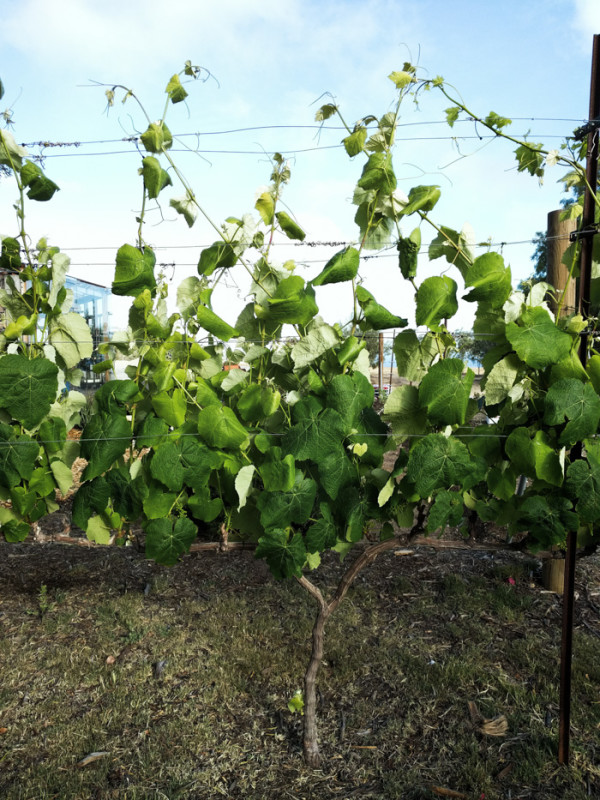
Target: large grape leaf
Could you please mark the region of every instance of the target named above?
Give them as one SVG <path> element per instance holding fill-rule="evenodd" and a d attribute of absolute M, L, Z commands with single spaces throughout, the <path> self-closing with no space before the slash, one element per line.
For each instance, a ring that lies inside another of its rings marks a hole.
<path fill-rule="evenodd" d="M 312 363 L 330 349 L 339 343 L 340 338 L 338 333 L 330 326 L 326 324 L 312 326 L 308 334 L 292 346 L 291 355 L 296 370 L 300 370 Z"/>
<path fill-rule="evenodd" d="M 354 247 L 347 247 L 337 253 L 328 261 L 320 274 L 315 278 L 311 282 L 313 286 L 317 286 L 351 280 L 356 277 L 358 271 L 360 259 L 359 253 Z"/>
<path fill-rule="evenodd" d="M 302 573 L 302 568 L 306 560 L 307 553 L 301 533 L 295 533 L 291 535 L 283 529 L 268 530 L 259 540 L 255 553 L 256 558 L 264 558 L 275 578 L 280 579 L 294 576 L 301 577 Z"/>
<path fill-rule="evenodd" d="M 46 358 L 31 359 L 17 354 L 9 354 L 0 358 L 0 407 L 6 408 L 13 418 L 22 423 L 25 428 L 30 429 L 39 424 L 48 413 L 56 397 L 58 386 L 58 367 Z"/>
<path fill-rule="evenodd" d="M 259 472 L 263 482 L 265 490 L 270 492 L 279 491 L 288 492 L 294 487 L 296 473 L 295 468 L 295 461 L 293 455 L 289 454 L 282 458 L 280 448 L 274 448 L 269 453 L 269 460 L 265 461 L 259 468 Z"/>
<path fill-rule="evenodd" d="M 197 534 L 197 529 L 193 522 L 187 518 L 181 517 L 174 521 L 170 518 L 152 520 L 145 525 L 146 537 L 146 557 L 153 559 L 159 563 L 169 566 L 173 565 L 178 561 L 179 557 L 188 551 Z"/>
<path fill-rule="evenodd" d="M 155 256 L 151 248 L 145 247 L 143 251 L 125 243 L 117 252 L 115 274 L 112 286 L 113 293 L 120 296 L 126 295 L 137 296 L 145 287 L 153 291 L 156 286 L 156 281 L 154 276 Z"/>
<path fill-rule="evenodd" d="M 227 341 L 237 334 L 237 331 L 217 315 L 211 309 L 201 304 L 196 307 L 196 317 L 199 324 L 207 331 L 223 341 Z"/>
<path fill-rule="evenodd" d="M 256 317 L 261 320 L 276 323 L 285 323 L 306 325 L 319 311 L 314 298 L 314 289 L 310 286 L 305 286 L 304 280 L 299 276 L 293 275 L 280 281 L 272 295 L 266 298 L 262 304 L 256 304 L 254 308 Z"/>
<path fill-rule="evenodd" d="M 429 247 L 428 255 L 430 260 L 434 260 L 441 257 L 445 257 L 448 262 L 456 266 L 464 278 L 470 266 L 472 265 L 474 256 L 471 247 L 471 231 L 466 225 L 460 233 L 447 227 L 442 226 L 439 233 L 432 241 Z"/>
<path fill-rule="evenodd" d="M 506 399 L 516 380 L 522 363 L 515 354 L 510 354 L 494 364 L 486 379 L 485 386 L 485 398 L 486 404 L 491 405 L 497 404 Z"/>
<path fill-rule="evenodd" d="M 156 448 L 150 464 L 150 469 L 152 476 L 163 484 L 174 493 L 180 491 L 183 485 L 184 469 L 180 459 L 180 453 L 178 445 L 173 441 L 168 440 Z"/>
<path fill-rule="evenodd" d="M 434 532 L 439 529 L 442 534 L 448 525 L 455 526 L 459 524 L 462 518 L 464 506 L 463 502 L 462 493 L 445 490 L 436 494 L 434 502 L 430 509 L 427 521 L 427 532 Z"/>
<path fill-rule="evenodd" d="M 93 344 L 90 328 L 84 318 L 75 311 L 60 315 L 50 321 L 49 341 L 60 355 L 68 369 L 75 367 L 83 359 L 89 358 L 92 354 Z"/>
<path fill-rule="evenodd" d="M 375 300 L 374 296 L 363 287 L 359 285 L 356 290 L 356 296 L 365 318 L 365 322 L 361 323 L 361 328 L 366 329 L 370 329 L 379 331 L 390 328 L 401 328 L 407 326 L 407 320 L 399 317 L 395 315 Z"/>
<path fill-rule="evenodd" d="M 534 550 L 556 545 L 565 547 L 567 533 L 579 528 L 579 518 L 572 510 L 572 505 L 570 501 L 558 493 L 557 495 L 536 495 L 526 498 L 523 502 L 520 509 L 521 524 L 527 527 L 532 541 L 530 548 Z"/>
<path fill-rule="evenodd" d="M 434 328 L 438 326 L 441 320 L 452 317 L 458 311 L 457 292 L 457 283 L 448 276 L 433 276 L 424 280 L 417 290 L 416 299 L 416 324 Z"/>
<path fill-rule="evenodd" d="M 336 544 L 337 536 L 335 523 L 329 505 L 325 503 L 320 505 L 320 509 L 322 516 L 308 530 L 305 537 L 305 542 L 306 550 L 310 553 L 322 552 Z"/>
<path fill-rule="evenodd" d="M 187 406 L 185 395 L 182 389 L 176 388 L 171 393 L 164 391 L 152 395 L 151 401 L 155 413 L 169 425 L 175 427 L 179 427 L 184 423 L 186 414 Z"/>
<path fill-rule="evenodd" d="M 298 460 L 311 460 L 317 462 L 338 446 L 347 432 L 347 428 L 341 415 L 334 409 L 328 408 L 318 416 L 305 418 L 288 430 L 282 438 L 282 449 L 290 453 Z"/>
<path fill-rule="evenodd" d="M 398 373 L 402 377 L 410 381 L 419 382 L 426 373 L 433 360 L 439 353 L 439 349 L 433 335 L 428 332 L 422 339 L 418 338 L 416 332 L 411 329 L 399 333 L 395 338 L 393 347 Z"/>
<path fill-rule="evenodd" d="M 427 417 L 427 412 L 420 404 L 418 387 L 406 384 L 393 388 L 386 401 L 384 409 L 384 419 L 391 424 L 393 435 L 403 437 L 422 434 L 426 431 Z"/>
<path fill-rule="evenodd" d="M 570 446 L 583 439 L 595 435 L 600 419 L 600 399 L 591 385 L 583 383 L 576 379 L 563 379 L 552 385 L 549 389 L 545 399 L 545 406 L 544 421 L 550 425 L 559 425 L 568 420 L 567 424 L 559 436 L 559 444 Z"/>
<path fill-rule="evenodd" d="M 467 448 L 463 443 L 453 438 L 448 438 L 441 434 L 431 434 L 417 442 L 411 451 L 407 467 L 407 478 L 414 483 L 416 490 L 422 498 L 428 497 L 437 489 L 447 489 L 454 485 L 459 485 L 469 474 L 473 467 L 472 460 Z"/>
<path fill-rule="evenodd" d="M 280 404 L 281 398 L 279 391 L 274 391 L 270 386 L 259 384 L 251 384 L 241 392 L 237 405 L 237 409 L 246 422 L 257 422 L 271 416 L 278 408 Z"/>
<path fill-rule="evenodd" d="M 576 505 L 576 511 L 583 522 L 594 524 L 600 520 L 600 463 L 579 460 L 569 465 L 567 472 L 566 488 Z"/>
<path fill-rule="evenodd" d="M 88 523 L 94 512 L 100 514 L 106 510 L 110 499 L 110 488 L 106 480 L 103 476 L 99 476 L 88 483 L 82 484 L 74 495 L 72 514 L 73 523 L 83 530 L 87 530 Z"/>
<path fill-rule="evenodd" d="M 563 481 L 563 468 L 560 457 L 553 446 L 548 434 L 544 431 L 539 430 L 532 435 L 528 428 L 520 427 L 513 430 L 508 437 L 505 444 L 506 452 L 516 470 L 525 475 L 538 478 L 559 487 Z"/>
<path fill-rule="evenodd" d="M 39 452 L 39 444 L 28 436 L 23 435 L 16 437 L 12 428 L 8 425 L 0 424 L 0 484 L 8 488 L 18 485 L 22 479 L 29 480 L 33 473 Z"/>
<path fill-rule="evenodd" d="M 567 356 L 571 348 L 572 342 L 571 336 L 559 330 L 554 323 L 546 310 L 538 306 L 532 308 L 526 306 L 521 315 L 521 325 L 510 321 L 506 326 L 506 336 L 521 360 L 535 369 L 543 369 L 558 362 Z"/>
<path fill-rule="evenodd" d="M 344 448 L 340 443 L 335 448 L 328 453 L 324 458 L 320 460 L 318 465 L 320 481 L 327 494 L 334 500 L 336 499 L 340 490 L 345 486 L 352 483 L 356 477 L 356 467 L 348 457 Z"/>
<path fill-rule="evenodd" d="M 258 497 L 257 505 L 261 513 L 261 521 L 265 529 L 280 528 L 286 528 L 294 523 L 301 524 L 305 523 L 309 518 L 313 508 L 317 487 L 316 483 L 312 479 L 304 478 L 301 471 L 297 471 L 294 485 L 289 492 L 264 492 Z"/>
<path fill-rule="evenodd" d="M 249 444 L 249 436 L 247 431 L 230 408 L 215 405 L 211 405 L 202 409 L 198 415 L 198 432 L 208 446 L 219 448 L 245 449 Z"/>
<path fill-rule="evenodd" d="M 433 365 L 423 379 L 419 387 L 419 403 L 421 407 L 426 407 L 429 420 L 434 424 L 445 425 L 464 424 L 474 376 L 472 369 L 467 370 L 465 378 L 462 378 L 463 362 L 458 359 L 445 359 Z"/>
<path fill-rule="evenodd" d="M 362 409 L 372 406 L 374 398 L 374 389 L 369 380 L 361 373 L 356 372 L 351 375 L 346 374 L 338 375 L 333 378 L 327 388 L 326 397 L 328 407 L 332 408 L 338 412 L 347 426 L 353 427 L 356 423 Z"/>
<path fill-rule="evenodd" d="M 490 252 L 479 256 L 467 270 L 465 278 L 465 287 L 475 287 L 463 298 L 470 302 L 476 302 L 483 301 L 489 303 L 492 308 L 501 308 L 512 292 L 511 273 L 510 268 L 505 266 L 502 256 L 497 253 Z"/>
<path fill-rule="evenodd" d="M 124 416 L 99 413 L 92 417 L 82 432 L 81 441 L 81 456 L 87 460 L 88 464 L 82 476 L 83 481 L 91 480 L 107 471 L 112 465 L 125 451 L 130 446 L 131 440 L 130 422 Z"/>

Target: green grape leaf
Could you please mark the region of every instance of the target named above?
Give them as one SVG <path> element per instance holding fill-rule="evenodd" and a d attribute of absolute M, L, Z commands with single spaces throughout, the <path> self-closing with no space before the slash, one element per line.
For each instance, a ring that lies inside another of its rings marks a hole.
<path fill-rule="evenodd" d="M 249 444 L 249 434 L 230 407 L 211 405 L 202 409 L 198 415 L 198 432 L 209 447 L 236 449 L 246 449 Z"/>
<path fill-rule="evenodd" d="M 183 390 L 177 388 L 170 393 L 165 390 L 151 396 L 152 406 L 157 416 L 164 420 L 169 426 L 178 427 L 184 423 L 187 409 L 186 399 Z"/>
<path fill-rule="evenodd" d="M 259 538 L 257 547 L 255 551 L 255 558 L 264 558 L 276 580 L 291 577 L 301 577 L 307 554 L 302 535 L 297 532 L 290 536 L 284 529 L 272 529 Z"/>
<path fill-rule="evenodd" d="M 528 428 L 520 427 L 513 430 L 507 438 L 505 445 L 506 452 L 516 470 L 522 474 L 532 477 L 534 476 L 553 485 L 560 486 L 563 481 L 563 468 L 560 457 L 553 446 L 547 433 L 543 431 L 537 431 L 532 437 Z"/>
<path fill-rule="evenodd" d="M 427 531 L 431 533 L 440 530 L 442 534 L 447 526 L 457 526 L 462 520 L 464 507 L 462 493 L 445 490 L 436 494 L 435 499 L 430 509 L 427 521 Z"/>
<path fill-rule="evenodd" d="M 147 190 L 149 199 L 156 199 L 162 190 L 168 185 L 172 185 L 172 181 L 168 172 L 162 168 L 158 159 L 152 156 L 148 156 L 142 159 L 142 167 L 140 170 L 146 190 Z"/>
<path fill-rule="evenodd" d="M 587 462 L 583 460 L 579 460 L 569 465 L 567 472 L 566 488 L 576 505 L 576 511 L 582 521 L 587 523 L 594 524 L 600 519 L 600 464 L 593 462 Z"/>
<path fill-rule="evenodd" d="M 165 90 L 173 104 L 176 104 L 185 100 L 188 94 L 181 82 L 178 74 L 174 74 L 170 79 Z"/>
<path fill-rule="evenodd" d="M 519 172 L 527 171 L 531 176 L 535 176 L 542 178 L 544 174 L 544 154 L 540 152 L 543 148 L 542 144 L 529 142 L 519 146 L 515 151 L 518 166 L 517 167 Z"/>
<path fill-rule="evenodd" d="M 29 534 L 30 530 L 29 524 L 15 519 L 8 519 L 0 521 L 0 528 L 7 542 L 21 542 L 25 540 Z M 1 146 L 0 148 L 0 158 L 2 153 Z"/>
<path fill-rule="evenodd" d="M 201 327 L 221 340 L 226 341 L 239 334 L 236 330 L 207 307 L 203 305 L 199 305 L 196 310 L 196 319 Z"/>
<path fill-rule="evenodd" d="M 347 281 L 351 280 L 357 276 L 360 259 L 359 252 L 353 247 L 349 246 L 335 254 L 326 264 L 321 273 L 315 278 L 311 282 L 313 286 L 317 286 Z"/>
<path fill-rule="evenodd" d="M 448 276 L 433 276 L 424 280 L 418 288 L 416 296 L 416 324 L 436 329 L 442 319 L 447 319 L 453 316 L 458 311 L 457 292 L 457 283 Z"/>
<path fill-rule="evenodd" d="M 344 138 L 342 142 L 347 153 L 350 157 L 354 157 L 363 151 L 367 136 L 367 127 L 361 126 L 354 130 L 351 134 Z"/>
<path fill-rule="evenodd" d="M 303 337 L 292 347 L 291 356 L 294 363 L 294 367 L 296 371 L 300 370 L 311 364 L 330 349 L 339 343 L 339 335 L 334 328 L 326 324 L 316 325 L 310 329 L 307 335 Z"/>
<path fill-rule="evenodd" d="M 328 504 L 321 504 L 320 508 L 322 516 L 308 530 L 305 537 L 305 544 L 307 552 L 312 553 L 319 553 L 334 546 L 337 539 L 336 527 L 330 510 Z"/>
<path fill-rule="evenodd" d="M 51 290 L 47 301 L 52 308 L 56 307 L 59 292 L 64 287 L 67 273 L 70 265 L 70 258 L 64 254 L 59 252 L 52 255 L 52 281 Z"/>
<path fill-rule="evenodd" d="M 105 478 L 100 475 L 89 482 L 82 484 L 74 495 L 73 500 L 72 519 L 74 524 L 83 530 L 87 530 L 88 523 L 94 512 L 100 514 L 106 510 L 108 506 L 110 497 L 110 488 Z"/>
<path fill-rule="evenodd" d="M 197 528 L 192 521 L 185 517 L 181 517 L 174 521 L 170 518 L 151 520 L 145 524 L 146 539 L 146 554 L 148 558 L 154 559 L 157 563 L 169 566 L 174 565 L 184 553 L 188 552 L 190 547 L 197 535 Z"/>
<path fill-rule="evenodd" d="M 422 408 L 427 408 L 427 416 L 434 425 L 461 425 L 465 422 L 470 393 L 474 378 L 474 374 L 471 369 L 467 369 L 465 378 L 461 377 L 464 365 L 460 359 L 443 359 L 432 366 L 423 378 L 419 387 L 419 403 Z"/>
<path fill-rule="evenodd" d="M 293 275 L 280 281 L 271 297 L 266 298 L 263 304 L 255 304 L 254 310 L 258 319 L 274 323 L 285 323 L 307 325 L 319 311 L 314 299 L 314 289 L 310 286 L 305 286 L 304 280 L 299 276 Z"/>
<path fill-rule="evenodd" d="M 73 485 L 74 480 L 72 472 L 70 467 L 62 461 L 57 460 L 50 463 L 50 468 L 55 481 L 62 495 L 67 495 L 67 494 Z"/>
<path fill-rule="evenodd" d="M 152 292 L 156 287 L 156 281 L 154 276 L 155 256 L 153 251 L 147 247 L 142 250 L 126 244 L 119 248 L 117 253 L 115 275 L 112 286 L 112 293 L 121 296 L 137 296 L 143 289 L 148 288 Z"/>
<path fill-rule="evenodd" d="M 298 460 L 311 460 L 317 463 L 336 448 L 343 439 L 347 431 L 347 427 L 341 415 L 336 410 L 328 408 L 317 417 L 308 417 L 301 420 L 290 428 L 282 437 L 282 449 L 290 453 Z"/>
<path fill-rule="evenodd" d="M 6 166 L 14 170 L 20 170 L 22 166 L 22 160 L 28 153 L 25 148 L 17 144 L 12 134 L 8 130 L 4 129 L 0 131 L 0 165 Z"/>
<path fill-rule="evenodd" d="M 414 483 L 416 490 L 421 498 L 429 497 L 437 489 L 446 489 L 453 485 L 460 485 L 473 469 L 473 465 L 471 457 L 466 446 L 458 440 L 453 438 L 448 438 L 441 434 L 431 434 L 417 441 L 411 451 L 407 467 L 407 478 Z"/>
<path fill-rule="evenodd" d="M 112 530 L 101 516 L 94 516 L 89 519 L 86 530 L 86 534 L 88 539 L 98 544 L 102 544 L 106 545 L 110 543 Z"/>
<path fill-rule="evenodd" d="M 256 467 L 252 464 L 241 467 L 235 478 L 235 487 L 239 500 L 238 511 L 245 505 L 251 488 Z"/>
<path fill-rule="evenodd" d="M 16 354 L 0 356 L 0 407 L 4 408 L 27 429 L 31 429 L 38 425 L 50 411 L 51 404 L 55 401 L 58 388 L 58 367 L 50 361 L 44 358 L 29 359 L 24 356 Z"/>
<path fill-rule="evenodd" d="M 70 312 L 51 319 L 49 329 L 49 341 L 61 357 L 67 369 L 74 367 L 82 360 L 91 357 L 93 350 L 93 342 L 90 328 L 86 321 L 79 313 Z"/>
<path fill-rule="evenodd" d="M 0 485 L 10 488 L 19 484 L 22 479 L 29 480 L 33 473 L 39 452 L 39 444 L 29 437 L 24 435 L 16 437 L 11 427 L 0 423 Z"/>
<path fill-rule="evenodd" d="M 207 487 L 203 487 L 199 492 L 195 492 L 188 500 L 187 505 L 190 511 L 195 518 L 204 522 L 209 523 L 215 520 L 219 515 L 223 509 L 223 503 L 220 497 L 211 498 L 210 493 Z"/>
<path fill-rule="evenodd" d="M 300 227 L 286 212 L 281 211 L 274 214 L 282 230 L 289 239 L 303 241 L 306 236 L 305 232 Z"/>
<path fill-rule="evenodd" d="M 46 177 L 40 167 L 27 159 L 21 170 L 21 178 L 24 186 L 28 188 L 27 195 L 29 199 L 37 201 L 49 201 L 59 188 L 55 183 Z"/>
<path fill-rule="evenodd" d="M 282 458 L 273 458 L 263 463 L 259 468 L 259 473 L 263 481 L 265 491 L 272 492 L 286 492 L 291 491 L 294 485 L 296 473 L 295 468 L 295 461 L 293 455 L 289 454 Z"/>
<path fill-rule="evenodd" d="M 170 130 L 163 121 L 150 123 L 145 132 L 141 134 L 140 139 L 147 152 L 154 153 L 159 153 L 172 147 L 173 139 Z"/>
<path fill-rule="evenodd" d="M 409 193 L 408 202 L 401 210 L 400 215 L 404 216 L 409 215 L 418 211 L 425 213 L 431 211 L 435 206 L 441 196 L 441 192 L 438 186 L 421 186 L 413 187 Z"/>
<path fill-rule="evenodd" d="M 257 505 L 261 513 L 261 522 L 265 529 L 280 528 L 286 528 L 294 523 L 303 524 L 309 519 L 313 508 L 317 489 L 317 485 L 314 480 L 303 477 L 299 470 L 296 475 L 294 486 L 287 492 L 262 492 L 258 498 Z"/>
<path fill-rule="evenodd" d="M 427 372 L 433 360 L 440 352 L 435 338 L 431 333 L 427 333 L 420 341 L 413 329 L 398 333 L 394 340 L 393 350 L 395 355 L 398 374 L 410 381 L 418 383 Z"/>
<path fill-rule="evenodd" d="M 247 422 L 257 422 L 271 416 L 279 408 L 281 400 L 281 396 L 279 391 L 274 391 L 270 386 L 257 384 L 251 384 L 244 389 L 238 399 L 237 408 L 243 420 Z"/>
<path fill-rule="evenodd" d="M 212 275 L 215 270 L 219 269 L 232 267 L 236 264 L 238 257 L 231 244 L 223 242 L 217 242 L 209 247 L 202 250 L 198 264 L 198 274 L 208 276 Z"/>
<path fill-rule="evenodd" d="M 166 440 L 169 429 L 169 426 L 164 419 L 149 414 L 143 421 L 141 433 L 136 433 L 136 444 L 138 448 L 156 447 Z"/>
<path fill-rule="evenodd" d="M 399 237 L 397 244 L 397 248 L 399 255 L 399 265 L 402 276 L 407 280 L 415 277 L 417 273 L 418 257 L 421 245 L 421 233 L 420 228 L 415 228 L 408 237 Z"/>
<path fill-rule="evenodd" d="M 177 499 L 177 494 L 165 492 L 162 484 L 150 481 L 148 487 L 148 493 L 143 500 L 143 510 L 147 519 L 162 519 L 168 517 Z"/>
<path fill-rule="evenodd" d="M 98 413 L 92 417 L 83 430 L 81 438 L 81 457 L 89 461 L 82 475 L 82 481 L 91 480 L 107 471 L 131 444 L 131 433 L 130 424 L 124 415 L 108 415 L 104 413 Z"/>
<path fill-rule="evenodd" d="M 488 405 L 494 405 L 500 403 L 508 397 L 510 391 L 516 382 L 519 372 L 522 367 L 522 363 L 515 354 L 510 354 L 494 364 L 487 377 L 485 383 L 485 400 Z"/>
<path fill-rule="evenodd" d="M 393 388 L 386 401 L 384 409 L 384 420 L 390 423 L 394 436 L 405 437 L 423 434 L 426 430 L 427 420 L 427 414 L 426 409 L 422 408 L 419 402 L 419 391 L 417 387 L 406 384 Z"/>
<path fill-rule="evenodd" d="M 565 546 L 567 534 L 570 530 L 577 530 L 579 526 L 579 518 L 572 510 L 572 503 L 561 495 L 534 495 L 525 499 L 520 508 L 520 516 L 522 523 L 526 526 L 533 541 L 530 549 L 548 548 L 554 545 Z"/>
<path fill-rule="evenodd" d="M 559 437 L 559 445 L 570 446 L 583 439 L 595 435 L 600 419 L 600 399 L 590 384 L 584 384 L 576 379 L 563 379 L 552 385 L 549 389 L 545 399 L 544 422 L 550 425 L 559 425 L 568 420 L 567 424 Z"/>
<path fill-rule="evenodd" d="M 554 323 L 546 310 L 539 307 L 526 307 L 523 311 L 521 317 L 521 326 L 514 322 L 509 322 L 506 326 L 506 337 L 513 347 L 521 360 L 535 369 L 543 369 L 559 361 L 567 356 L 571 348 L 572 342 L 571 336 L 559 330 Z"/>
<path fill-rule="evenodd" d="M 180 459 L 180 451 L 177 444 L 173 441 L 167 440 L 156 448 L 150 463 L 150 471 L 153 477 L 173 492 L 177 492 L 181 490 L 183 485 L 184 469 Z"/>
<path fill-rule="evenodd" d="M 393 314 L 384 307 L 377 303 L 373 295 L 361 286 L 358 286 L 356 290 L 356 296 L 365 318 L 366 322 L 361 324 L 362 329 L 383 330 L 389 328 L 401 328 L 407 326 L 407 320 L 399 317 Z"/>
<path fill-rule="evenodd" d="M 475 287 L 463 298 L 469 302 L 487 302 L 493 308 L 499 308 L 503 306 L 512 291 L 512 280 L 510 268 L 504 266 L 504 260 L 500 254 L 490 252 L 479 256 L 467 270 L 465 278 L 465 287 Z"/>
<path fill-rule="evenodd" d="M 327 406 L 333 409 L 339 413 L 347 427 L 354 427 L 357 423 L 360 412 L 365 408 L 372 406 L 374 399 L 374 390 L 369 380 L 361 373 L 356 372 L 351 375 L 346 374 L 335 376 L 331 381 L 326 391 Z"/>
<path fill-rule="evenodd" d="M 331 450 L 320 460 L 318 464 L 320 483 L 328 495 L 332 500 L 336 499 L 341 489 L 348 485 L 353 483 L 356 479 L 356 467 L 348 457 L 344 448 L 340 443 L 336 447 Z"/>
<path fill-rule="evenodd" d="M 397 180 L 393 168 L 391 155 L 387 153 L 376 152 L 371 155 L 368 160 L 363 169 L 361 177 L 358 182 L 358 187 L 367 191 L 372 190 L 376 192 L 380 191 L 386 194 L 392 194 L 397 186 Z"/>
<path fill-rule="evenodd" d="M 450 228 L 442 226 L 438 234 L 430 244 L 428 253 L 430 261 L 438 258 L 443 257 L 451 264 L 457 267 L 464 279 L 474 260 L 473 251 L 471 247 L 470 236 L 471 230 L 466 225 L 460 233 Z"/>
<path fill-rule="evenodd" d="M 258 211 L 265 225 L 269 226 L 273 223 L 275 204 L 273 194 L 269 191 L 263 191 L 255 203 L 255 207 Z"/>
<path fill-rule="evenodd" d="M 397 89 L 402 89 L 411 84 L 412 83 L 416 82 L 416 78 L 411 72 L 405 71 L 393 71 L 388 77 L 395 85 Z"/>
<path fill-rule="evenodd" d="M 194 194 L 189 189 L 184 196 L 169 199 L 169 204 L 177 213 L 184 217 L 188 227 L 192 227 L 197 219 L 198 209 Z"/>

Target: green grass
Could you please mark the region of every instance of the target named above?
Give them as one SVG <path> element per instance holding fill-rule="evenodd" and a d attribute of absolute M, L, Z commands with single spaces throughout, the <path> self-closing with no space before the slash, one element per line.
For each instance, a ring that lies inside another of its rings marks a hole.
<path fill-rule="evenodd" d="M 421 554 L 413 558 L 383 557 L 357 582 L 326 628 L 325 655 L 319 678 L 319 723 L 324 762 L 321 770 L 309 771 L 301 759 L 301 718 L 287 710 L 288 699 L 303 685 L 315 604 L 295 582 L 277 583 L 265 574 L 264 567 L 247 556 L 190 558 L 169 571 L 123 551 L 70 553 L 71 569 L 63 563 L 67 550 L 57 550 L 28 566 L 26 551 L 13 575 L 5 562 L 1 572 L 0 795 L 4 800 L 136 799 L 289 798 L 435 798 L 434 786 L 460 792 L 469 798 L 583 798 L 600 789 L 598 738 L 600 730 L 600 623 L 589 607 L 575 633 L 572 767 L 559 769 L 556 762 L 560 606 L 554 595 L 540 593 L 522 562 L 496 567 L 479 561 L 472 570 L 460 560 Z M 473 702 L 484 719 L 505 715 L 509 731 L 498 737 L 483 735 L 471 719 L 468 703 Z M 340 568 L 333 561 L 325 568 L 322 588 L 329 593 Z M 106 753 L 84 767 L 77 764 L 94 752 Z M 598 581 L 600 566 L 596 560 L 589 579 Z"/>

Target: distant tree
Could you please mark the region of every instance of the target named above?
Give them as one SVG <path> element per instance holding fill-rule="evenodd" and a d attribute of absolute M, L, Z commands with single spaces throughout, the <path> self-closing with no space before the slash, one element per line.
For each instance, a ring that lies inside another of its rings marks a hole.
<path fill-rule="evenodd" d="M 357 338 L 365 341 L 371 367 L 377 367 L 379 364 L 379 332 L 374 330 L 363 332 L 356 330 L 354 334 Z M 393 349 L 393 344 L 391 336 L 384 335 L 384 361 L 390 357 Z M 349 323 L 342 328 L 344 336 L 350 336 L 351 324 Z"/>
<path fill-rule="evenodd" d="M 492 337 L 478 337 L 471 331 L 463 331 L 454 334 L 456 343 L 457 354 L 464 360 L 469 360 L 481 364 L 484 357 L 487 353 L 496 343 Z"/>

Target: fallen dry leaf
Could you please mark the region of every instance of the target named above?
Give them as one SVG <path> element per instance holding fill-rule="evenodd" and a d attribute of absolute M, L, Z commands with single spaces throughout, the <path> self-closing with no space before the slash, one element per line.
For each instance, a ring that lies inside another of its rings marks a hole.
<path fill-rule="evenodd" d="M 508 730 L 508 722 L 504 714 L 502 714 L 490 719 L 483 718 L 476 705 L 473 701 L 468 701 L 468 707 L 472 723 L 480 733 L 489 736 L 502 736 L 506 734 Z"/>
<path fill-rule="evenodd" d="M 110 655 L 106 658 L 106 662 L 104 662 L 108 665 L 111 665 L 115 663 L 116 660 L 114 656 Z"/>
<path fill-rule="evenodd" d="M 6 727 L 0 727 L 0 735 L 4 734 L 8 732 L 8 728 Z"/>
<path fill-rule="evenodd" d="M 431 791 L 435 794 L 442 796 L 454 798 L 462 798 L 468 800 L 468 796 L 463 793 L 443 787 L 435 786 L 431 786 Z"/>
<path fill-rule="evenodd" d="M 99 752 L 94 752 L 85 757 L 80 761 L 77 764 L 78 767 L 83 767 L 88 765 L 110 754 L 106 751 L 97 751 Z"/>

